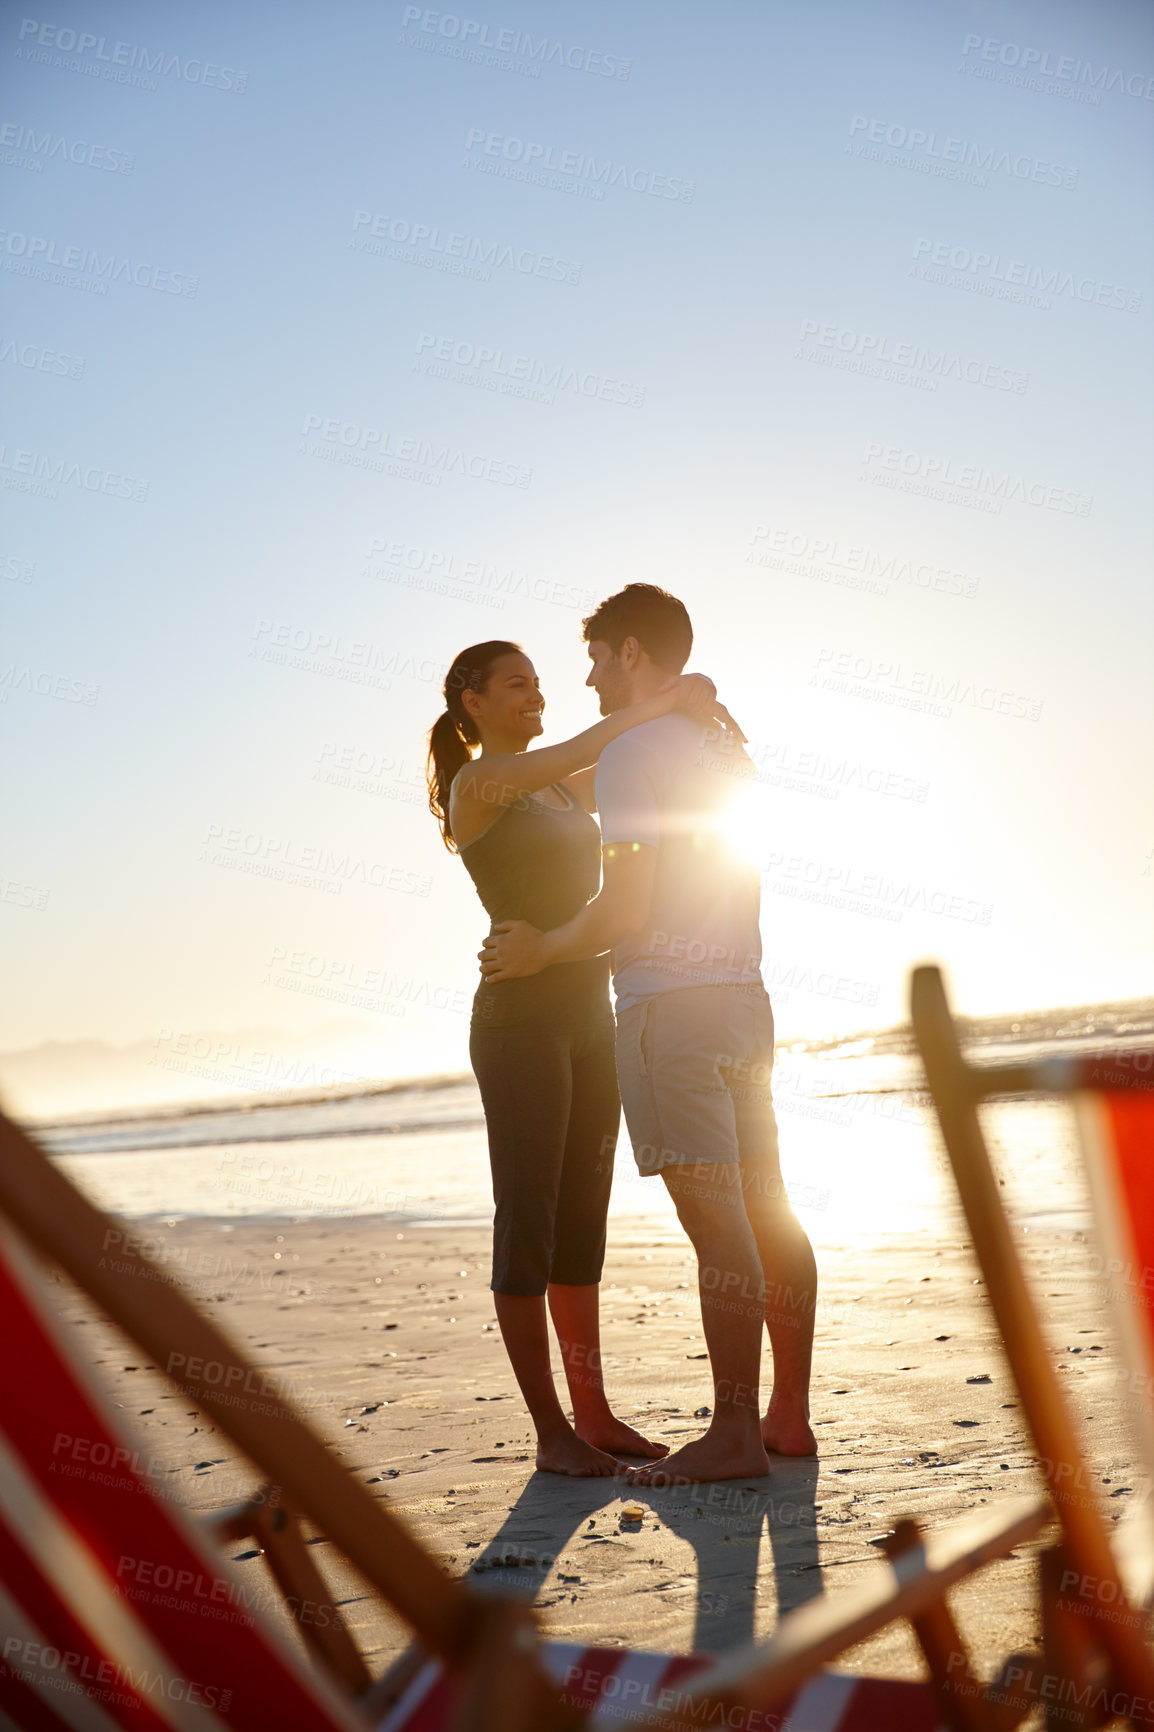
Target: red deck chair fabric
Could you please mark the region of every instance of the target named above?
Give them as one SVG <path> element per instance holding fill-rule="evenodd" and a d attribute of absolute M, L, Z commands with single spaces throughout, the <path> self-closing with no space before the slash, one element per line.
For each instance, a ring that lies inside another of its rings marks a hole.
<path fill-rule="evenodd" d="M 900 1616 L 923 1622 L 950 1586 L 1044 1526 L 1046 1506 L 1015 1509 L 920 1541 L 844 1604 L 823 1595 L 783 1620 L 773 1640 L 722 1660 L 532 1642 L 532 1627 L 521 1609 L 483 1602 L 451 1582 L 394 1518 L 370 1502 L 350 1510 L 347 1481 L 331 1467 L 319 1440 L 285 1408 L 259 1427 L 223 1408 L 206 1377 L 187 1392 L 252 1459 L 277 1473 L 305 1510 L 327 1510 L 326 1525 L 359 1571 L 455 1669 L 451 1681 L 439 1660 L 424 1667 L 395 1706 L 370 1718 L 366 1700 L 338 1696 L 261 1617 L 260 1592 L 221 1559 L 210 1539 L 164 1497 L 164 1480 L 106 1404 L 20 1239 L 0 1226 L 0 1309 L 8 1352 L 6 1395 L 0 1406 L 0 1730 L 110 1732 L 119 1727 L 217 1732 L 228 1726 L 345 1732 L 436 1732 L 462 1722 L 508 1732 L 510 1712 L 524 1732 L 577 1724 L 651 1723 L 667 1732 L 721 1722 L 763 1732 L 863 1732 L 878 1726 L 930 1732 L 942 1719 L 927 1684 L 817 1671 L 847 1647 Z M 69 1270 L 133 1339 L 162 1343 L 181 1330 L 240 1368 L 244 1355 L 166 1286 L 153 1290 L 151 1307 L 96 1272 L 104 1221 L 1 1114 L 3 1208 L 41 1255 Z M 311 1499 L 301 1460 L 308 1459 L 322 1484 Z M 386 1678 L 369 1695 L 392 1702 Z"/>
<path fill-rule="evenodd" d="M 1139 1500 L 1120 1522 L 1107 1511 L 1042 1325 L 1042 1315 L 1025 1276 L 980 1124 L 979 1108 L 1003 1097 L 1057 1093 L 1074 1102 L 1101 1263 L 1096 1270 L 1114 1304 L 1123 1365 L 1119 1375 L 1137 1398 L 1124 1401 L 1150 1472 L 1154 1466 L 1154 1050 L 1120 1047 L 1076 1057 L 1064 1055 L 1000 1064 L 972 1064 L 963 1053 L 939 968 L 916 968 L 911 981 L 911 1012 L 917 1043 L 987 1290 L 1062 1536 L 1041 1559 L 1042 1621 L 1047 1666 L 1084 1701 L 1096 1701 L 1106 1683 L 1122 1700 L 1154 1702 L 1154 1657 L 1149 1644 L 1154 1586 L 1154 1525 L 1149 1500 Z"/>
<path fill-rule="evenodd" d="M 38 1289 L 41 1278 L 7 1229 L 0 1230 L 0 1314 L 4 1321 L 6 1391 L 0 1427 L 0 1713 L 9 1725 L 52 1732 L 64 1727 L 219 1732 L 230 1726 L 363 1732 L 364 1726 L 265 1623 L 251 1585 L 231 1569 L 177 1506 L 169 1501 L 143 1447 L 134 1444 L 101 1394 Z"/>
<path fill-rule="evenodd" d="M 549 1641 L 543 1650 L 547 1668 L 568 1702 L 587 1711 L 590 1729 L 634 1723 L 659 1710 L 675 1714 L 683 1705 L 687 1726 L 714 1724 L 700 1705 L 684 1702 L 684 1692 L 697 1675 L 713 1663 L 709 1655 L 671 1656 L 621 1648 L 596 1648 Z M 895 1732 L 935 1732 L 943 1725 L 929 1685 L 915 1681 L 867 1678 L 826 1670 L 770 1711 L 737 1710 L 750 1732 L 874 1732 L 885 1726 Z M 377 1732 L 442 1732 L 450 1725 L 457 1698 L 455 1687 L 438 1663 L 430 1663 L 415 1679 Z"/>
<path fill-rule="evenodd" d="M 1135 1086 L 1079 1088 L 1075 1100 L 1102 1264 L 1102 1275 L 1114 1300 L 1114 1311 L 1127 1382 L 1126 1401 L 1140 1439 L 1148 1471 L 1154 1476 L 1154 1077 L 1134 1072 Z M 1089 1066 L 1088 1082 L 1107 1082 L 1111 1073 L 1106 1066 Z"/>
<path fill-rule="evenodd" d="M 0 1430 L 0 1727 L 30 1732 L 138 1732 L 223 1732 L 228 1726 L 274 1727 L 283 1732 L 364 1732 L 366 1721 L 348 1711 L 265 1624 L 253 1590 L 166 1495 L 163 1475 L 114 1414 L 40 1289 L 43 1278 L 7 1229 L 0 1229 L 0 1313 L 5 1321 L 9 1394 Z M 545 1665 L 570 1704 L 588 1711 L 591 1727 L 639 1719 L 656 1710 L 676 1710 L 685 1687 L 712 1662 L 709 1655 L 672 1656 L 550 1642 L 543 1649 Z M 886 1723 L 910 1732 L 933 1732 L 940 1722 L 930 1689 L 922 1683 L 860 1678 L 826 1671 L 765 1717 L 767 1726 L 798 1732 L 862 1732 Z M 459 1704 L 459 1687 L 438 1662 L 429 1662 L 380 1724 L 380 1732 L 445 1732 Z"/>

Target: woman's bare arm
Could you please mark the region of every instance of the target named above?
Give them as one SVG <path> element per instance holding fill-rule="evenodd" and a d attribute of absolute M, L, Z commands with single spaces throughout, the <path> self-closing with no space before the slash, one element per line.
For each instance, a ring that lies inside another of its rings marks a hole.
<path fill-rule="evenodd" d="M 681 708 L 726 728 L 734 726 L 728 711 L 710 695 L 711 684 L 698 675 L 678 676 L 654 697 L 615 712 L 567 741 L 519 753 L 488 755 L 463 766 L 453 781 L 449 819 L 456 832 L 459 813 L 462 832 L 475 834 L 485 827 L 499 808 L 514 803 L 522 796 L 568 778 L 595 764 L 604 748 L 628 729 Z"/>

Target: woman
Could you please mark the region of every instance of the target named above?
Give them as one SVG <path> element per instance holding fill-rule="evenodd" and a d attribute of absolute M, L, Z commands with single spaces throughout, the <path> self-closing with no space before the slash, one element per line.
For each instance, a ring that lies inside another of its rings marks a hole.
<path fill-rule="evenodd" d="M 600 1368 L 598 1297 L 620 1106 L 616 1079 L 608 956 L 549 967 L 535 976 L 479 986 L 473 1005 L 470 1054 L 485 1109 L 495 1202 L 492 1288 L 501 1335 L 537 1431 L 537 1468 L 585 1478 L 620 1471 L 611 1451 L 657 1459 L 669 1453 L 614 1416 L 606 1400 Z M 530 751 L 529 743 L 542 733 L 543 697 L 532 664 L 516 643 L 494 640 L 467 648 L 454 661 L 444 684 L 446 709 L 429 733 L 429 801 L 448 848 L 459 853 L 493 922 L 523 918 L 544 931 L 568 921 L 598 892 L 600 881 L 600 833 L 593 817 L 593 768 L 603 748 L 628 729 L 680 707 L 709 720 L 728 714 L 714 702 L 712 684 L 696 675 L 673 678 L 658 697 L 619 711 L 563 743 Z M 558 1400 L 550 1366 L 546 1300 L 557 1335 L 575 1419 L 571 1425 Z"/>

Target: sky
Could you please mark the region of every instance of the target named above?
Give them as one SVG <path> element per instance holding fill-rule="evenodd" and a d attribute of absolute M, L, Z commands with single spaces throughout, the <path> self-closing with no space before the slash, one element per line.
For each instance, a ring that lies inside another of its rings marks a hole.
<path fill-rule="evenodd" d="M 683 597 L 696 627 L 691 667 L 709 673 L 746 731 L 760 772 L 747 824 L 763 870 L 764 970 L 782 1035 L 859 1030 L 903 1019 L 910 966 L 938 959 L 964 1012 L 1096 1001 L 1150 992 L 1154 877 L 1150 183 L 1154 15 L 1141 0 L 1030 4 L 743 0 L 478 5 L 466 14 L 391 4 L 78 4 L 64 11 L 0 16 L 2 499 L 0 715 L 4 746 L 0 921 L 7 981 L 0 1050 L 96 1042 L 152 1053 L 171 1096 L 275 1081 L 276 1053 L 321 1057 L 333 1079 L 463 1070 L 483 911 L 425 806 L 422 758 L 447 665 L 464 645 L 497 636 L 521 642 L 538 670 L 551 740 L 594 721 L 581 617 L 627 581 L 657 582 Z"/>

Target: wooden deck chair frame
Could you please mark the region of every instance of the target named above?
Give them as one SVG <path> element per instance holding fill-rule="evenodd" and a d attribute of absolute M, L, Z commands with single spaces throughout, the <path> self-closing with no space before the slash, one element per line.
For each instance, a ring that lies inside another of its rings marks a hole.
<path fill-rule="evenodd" d="M 455 1732 L 574 1732 L 591 1722 L 546 1669 L 532 1610 L 518 1600 L 483 1597 L 451 1579 L 401 1522 L 345 1470 L 286 1400 L 264 1396 L 269 1382 L 215 1324 L 203 1316 L 165 1269 L 153 1263 L 147 1283 L 102 1254 L 118 1224 L 87 1200 L 20 1128 L 0 1114 L 0 1212 L 39 1256 L 61 1267 L 250 1460 L 267 1483 L 253 1499 L 209 1522 L 222 1540 L 256 1536 L 280 1585 L 299 1602 L 324 1603 L 329 1617 L 299 1626 L 318 1663 L 364 1711 L 366 1725 L 378 1724 L 429 1654 L 463 1680 Z M 785 1616 L 771 1640 L 742 1648 L 699 1671 L 678 1694 L 676 1707 L 633 1722 L 659 1732 L 701 1727 L 700 1707 L 744 1712 L 747 1726 L 785 1704 L 837 1655 L 898 1618 L 910 1619 L 925 1651 L 943 1722 L 964 1732 L 1005 1732 L 1029 1710 L 1031 1698 L 1010 1691 L 1015 1655 L 987 1690 L 977 1683 L 944 1598 L 950 1586 L 1036 1535 L 1050 1520 L 1045 1500 L 1017 1499 L 924 1537 L 912 1521 L 900 1524 L 887 1549 L 892 1563 L 879 1565 L 858 1589 L 818 1597 Z M 300 1533 L 299 1518 L 312 1521 L 415 1632 L 417 1644 L 385 1677 L 373 1684 Z M 261 1378 L 261 1409 L 229 1403 L 227 1393 L 252 1375 Z"/>
<path fill-rule="evenodd" d="M 1154 1579 L 1154 1548 L 1144 1510 L 1120 1543 L 1096 1491 L 1015 1246 L 978 1117 L 978 1106 L 995 1098 L 1042 1092 L 1079 1093 L 1084 1136 L 1095 1108 L 1083 1091 L 1124 1086 L 1151 1088 L 1150 1078 L 1133 1067 L 1133 1053 L 1112 1066 L 1109 1055 L 1096 1054 L 1090 1061 L 1063 1060 L 980 1067 L 964 1059 L 939 968 L 917 968 L 911 981 L 911 1011 L 916 1041 L 1002 1342 L 1061 1528 L 1061 1541 L 1042 1562 L 1042 1604 L 1046 1668 L 1069 1685 L 1068 1701 L 1111 1687 L 1133 1703 L 1147 1702 L 1146 1716 L 1154 1715 L 1154 1658 L 1150 1646 L 1149 1606 Z M 1093 1583 L 1093 1593 L 1076 1606 L 1060 1590 L 1071 1579 Z M 1102 1714 L 1086 1713 L 1081 1723 L 1101 1724 Z M 1071 1726 L 1071 1717 L 1055 1713 L 1052 1723 Z"/>
<path fill-rule="evenodd" d="M 301 1602 L 323 1603 L 328 1616 L 299 1624 L 302 1637 L 322 1666 L 366 1711 L 366 1725 L 377 1723 L 405 1676 L 369 1687 L 368 1673 L 303 1541 L 297 1518 L 310 1519 L 414 1631 L 423 1649 L 466 1678 L 467 1723 L 478 1732 L 576 1728 L 581 1717 L 566 1710 L 539 1660 L 532 1614 L 517 1601 L 479 1597 L 452 1580 L 398 1519 L 340 1466 L 323 1441 L 217 1326 L 203 1315 L 161 1266 L 153 1263 L 145 1282 L 104 1252 L 118 1223 L 89 1202 L 18 1127 L 0 1114 L 0 1212 L 39 1256 L 60 1267 L 232 1441 L 269 1483 L 251 1502 L 217 1519 L 221 1539 L 257 1535 L 278 1583 Z M 229 1395 L 255 1377 L 262 1392 L 261 1402 L 234 1404 Z"/>

